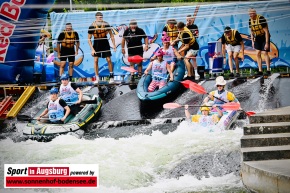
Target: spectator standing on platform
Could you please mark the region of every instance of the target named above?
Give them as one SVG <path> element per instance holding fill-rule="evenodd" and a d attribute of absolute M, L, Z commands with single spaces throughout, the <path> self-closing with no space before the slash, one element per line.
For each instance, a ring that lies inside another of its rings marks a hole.
<path fill-rule="evenodd" d="M 195 20 L 193 16 L 191 15 L 187 15 L 186 20 L 187 21 L 186 26 L 192 33 L 196 40 L 197 41 L 198 36 L 199 38 L 199 33 L 198 26 L 195 24 L 194 23 Z M 198 68 L 196 60 L 196 58 L 192 58 L 192 62 L 193 62 L 192 64 L 194 69 L 195 77 L 198 78 L 201 76 L 197 73 L 197 68 Z M 202 77 L 204 77 L 203 75 Z"/>
<path fill-rule="evenodd" d="M 69 71 L 68 69 L 69 75 L 69 79 L 72 80 L 75 57 L 77 54 L 78 56 L 78 51 L 80 43 L 79 40 L 79 36 L 77 32 L 73 31 L 71 23 L 66 23 L 65 28 L 65 30 L 59 34 L 58 39 L 57 47 L 58 57 L 60 59 L 59 76 L 61 76 L 64 72 L 64 68 L 66 64 L 67 59 L 69 63 Z"/>
<path fill-rule="evenodd" d="M 112 53 L 111 55 L 109 40 L 108 42 L 107 34 L 110 34 L 110 37 L 112 41 L 113 45 L 114 53 L 116 50 L 115 41 L 114 36 L 112 32 L 111 27 L 107 22 L 103 20 L 103 15 L 100 11 L 95 14 L 96 20 L 92 23 L 88 30 L 88 42 L 91 49 L 91 54 L 94 58 L 94 67 L 96 79 L 94 82 L 96 85 L 99 81 L 99 68 L 98 63 L 99 57 L 104 58 L 106 58 L 106 62 L 107 61 L 110 74 L 109 77 L 109 83 L 114 83 L 114 79 L 113 66 L 111 59 Z M 93 45 L 91 39 L 93 35 L 94 39 Z"/>
<path fill-rule="evenodd" d="M 269 75 L 271 74 L 270 69 L 270 58 L 268 54 L 270 50 L 270 35 L 268 25 L 266 19 L 261 15 L 257 14 L 255 9 L 251 8 L 248 11 L 250 19 L 249 20 L 249 27 L 251 31 L 251 33 L 252 47 L 256 49 L 257 62 L 258 64 L 259 72 L 255 75 L 263 75 L 262 68 L 262 59 L 261 54 L 265 55 L 264 56 L 267 67 L 267 73 L 265 74 Z"/>
<path fill-rule="evenodd" d="M 199 50 L 199 46 L 195 38 L 191 32 L 185 25 L 183 22 L 179 22 L 177 25 L 177 26 L 179 33 L 178 38 L 170 45 L 174 45 L 176 42 L 180 41 L 183 43 L 182 44 L 177 53 L 178 54 L 182 56 L 186 56 L 184 58 L 184 62 L 186 66 L 187 70 L 187 75 L 186 79 L 189 80 L 195 80 L 194 70 L 192 65 L 189 61 L 192 57 L 196 57 Z M 179 57 L 181 56 L 176 56 Z"/>
<path fill-rule="evenodd" d="M 239 68 L 239 60 L 238 55 L 239 57 L 240 50 L 242 50 L 242 55 L 241 57 L 243 61 L 244 59 L 244 43 L 242 38 L 239 32 L 238 31 L 227 26 L 224 30 L 224 33 L 221 38 L 222 42 L 222 53 L 224 58 L 224 62 L 225 64 L 226 54 L 226 50 L 228 54 L 228 61 L 230 69 L 230 77 L 234 77 L 233 68 L 233 62 L 232 60 L 234 59 L 236 67 L 236 77 L 240 77 Z"/>
<path fill-rule="evenodd" d="M 145 33 L 143 29 L 138 27 L 137 25 L 137 21 L 134 19 L 133 19 L 130 21 L 129 28 L 124 31 L 122 42 L 122 54 L 124 55 L 126 54 L 125 47 L 125 43 L 127 43 L 128 53 L 129 58 L 131 56 L 139 55 L 139 56 L 143 57 L 143 52 L 148 50 L 148 38 Z M 142 61 L 136 65 L 138 65 L 138 77 L 139 79 L 142 75 Z M 133 82 L 135 78 L 133 72 L 131 75 L 131 80 L 129 81 Z M 144 39 L 145 46 L 143 50 L 142 42 L 142 39 Z M 130 62 L 130 65 L 133 69 L 134 67 L 134 63 Z"/>
<path fill-rule="evenodd" d="M 176 25 L 177 23 L 178 22 L 174 19 L 169 19 L 163 29 L 163 32 L 165 32 L 168 34 L 166 35 L 170 37 L 170 43 L 174 42 L 174 40 L 176 40 L 178 36 L 178 32 L 179 33 Z M 177 43 L 173 45 L 172 45 L 177 51 L 178 49 L 178 43 Z"/>

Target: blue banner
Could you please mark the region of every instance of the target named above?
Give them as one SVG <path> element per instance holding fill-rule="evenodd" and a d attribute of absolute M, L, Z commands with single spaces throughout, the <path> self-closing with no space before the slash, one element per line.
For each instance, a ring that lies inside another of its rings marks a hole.
<path fill-rule="evenodd" d="M 198 55 L 197 62 L 199 66 L 204 66 L 209 70 L 208 42 L 218 41 L 223 33 L 223 29 L 227 26 L 237 30 L 241 33 L 245 43 L 245 60 L 240 63 L 240 68 L 257 68 L 255 51 L 251 46 L 248 23 L 249 18 L 248 13 L 248 9 L 252 7 L 256 9 L 258 14 L 263 15 L 267 20 L 271 36 L 271 67 L 284 66 L 290 67 L 290 46 L 289 35 L 290 25 L 289 21 L 290 13 L 289 14 L 290 6 L 289 1 L 275 1 L 234 3 L 194 6 L 123 10 L 103 11 L 104 19 L 112 26 L 112 30 L 116 42 L 117 50 L 115 53 L 111 48 L 115 74 L 127 74 L 120 66 L 129 65 L 127 55 L 123 56 L 121 52 L 121 41 L 124 30 L 128 28 L 129 23 L 131 19 L 136 19 L 139 27 L 143 29 L 149 38 L 150 43 L 148 52 L 144 52 L 143 70 L 149 65 L 149 59 L 158 48 L 162 46 L 161 39 L 162 30 L 167 20 L 173 18 L 179 21 L 186 22 L 186 15 L 195 15 L 195 23 L 199 28 L 199 36 L 198 41 L 200 48 Z M 43 27 L 49 6 L 43 6 L 44 8 L 33 9 L 25 6 L 31 5 L 44 4 L 52 5 L 55 0 L 1 0 L 0 17 L 0 83 L 15 82 L 15 78 L 18 74 L 26 83 L 32 81 L 32 77 L 36 47 L 39 37 L 41 28 Z M 80 47 L 75 63 L 74 77 L 92 77 L 94 74 L 94 63 L 88 43 L 88 28 L 95 19 L 95 12 L 75 12 L 73 13 L 50 13 L 52 27 L 51 28 L 52 32 L 53 46 L 56 46 L 56 40 L 61 31 L 63 31 L 66 23 L 72 23 L 73 29 L 79 33 L 80 41 Z M 106 76 L 109 74 L 107 63 L 105 59 L 99 59 L 99 66 L 100 76 Z M 56 52 L 54 55 L 48 57 L 45 66 L 52 66 L 47 64 L 55 63 L 55 67 L 59 63 Z M 222 67 L 227 70 L 228 65 Z M 111 47 L 113 43 L 109 40 Z"/>
<path fill-rule="evenodd" d="M 126 73 L 120 67 L 124 65 L 128 65 L 127 56 L 121 55 L 121 45 L 122 35 L 124 31 L 128 27 L 130 19 L 136 19 L 139 27 L 145 31 L 150 40 L 149 50 L 144 53 L 144 57 L 143 68 L 145 69 L 149 62 L 148 58 L 152 56 L 155 50 L 162 46 L 161 39 L 162 30 L 168 19 L 174 18 L 178 21 L 186 22 L 186 16 L 196 13 L 195 23 L 199 28 L 199 35 L 198 42 L 200 46 L 197 62 L 199 66 L 205 66 L 207 70 L 209 67 L 208 42 L 218 41 L 222 35 L 225 27 L 229 25 L 232 29 L 236 29 L 241 33 L 245 43 L 245 60 L 240 62 L 240 68 L 257 68 L 255 51 L 251 46 L 248 9 L 252 7 L 256 9 L 258 14 L 263 15 L 267 20 L 271 36 L 271 51 L 269 54 L 271 58 L 271 67 L 284 66 L 289 66 L 290 62 L 290 37 L 289 31 L 290 25 L 289 21 L 290 13 L 289 14 L 290 6 L 289 1 L 272 1 L 268 2 L 259 2 L 233 3 L 195 6 L 143 9 L 103 11 L 104 19 L 112 26 L 112 30 L 116 41 L 117 51 L 114 53 L 112 48 L 112 59 L 114 66 L 114 72 L 118 74 Z M 95 19 L 95 12 L 79 12 L 77 13 L 51 13 L 52 31 L 52 35 L 53 39 L 57 39 L 58 35 L 64 28 L 64 24 L 68 22 L 72 23 L 74 30 L 78 32 L 80 36 L 80 43 L 81 63 L 76 63 L 75 68 L 77 72 L 73 75 L 92 77 L 94 74 L 94 70 L 93 65 L 94 63 L 88 43 L 88 28 Z M 108 76 L 108 67 L 105 59 L 100 59 L 99 64 L 100 76 Z M 224 65 L 224 69 L 228 69 L 228 65 Z"/>

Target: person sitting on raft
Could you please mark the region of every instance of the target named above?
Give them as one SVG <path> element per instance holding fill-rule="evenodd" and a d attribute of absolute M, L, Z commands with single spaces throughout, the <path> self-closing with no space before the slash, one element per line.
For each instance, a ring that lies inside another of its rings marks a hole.
<path fill-rule="evenodd" d="M 161 40 L 162 40 L 163 45 L 164 46 L 158 49 L 161 49 L 164 53 L 163 60 L 167 62 L 170 66 L 172 73 L 174 70 L 174 69 L 176 61 L 176 55 L 180 56 L 177 51 L 174 47 L 170 45 L 170 38 L 167 34 L 166 32 L 163 32 Z M 152 58 L 151 56 L 151 61 L 155 60 L 157 57 L 155 54 Z M 181 59 L 181 57 L 177 58 L 180 59 Z"/>
<path fill-rule="evenodd" d="M 144 72 L 144 74 L 146 74 L 147 75 L 152 68 L 152 81 L 149 86 L 148 89 L 149 92 L 153 92 L 158 86 L 160 89 L 166 85 L 167 81 L 167 73 L 171 74 L 170 75 L 170 81 L 173 81 L 173 75 L 170 66 L 167 62 L 163 60 L 164 52 L 160 49 L 155 52 L 157 59 L 157 60 L 152 61 Z"/>
<path fill-rule="evenodd" d="M 238 99 L 237 99 L 233 93 L 226 90 L 225 89 L 226 81 L 225 81 L 223 76 L 218 76 L 216 79 L 216 84 L 217 90 L 210 92 L 208 96 L 204 99 L 203 103 L 206 103 L 213 100 L 214 104 L 223 104 L 229 102 L 234 102 L 239 103 Z"/>
<path fill-rule="evenodd" d="M 187 108 L 190 106 L 186 105 L 184 106 L 185 110 L 185 114 L 188 119 L 189 119 L 193 122 L 199 123 L 200 125 L 205 127 L 208 126 L 217 124 L 222 116 L 223 116 L 223 112 L 218 108 L 217 109 L 217 105 L 213 105 L 212 108 L 212 109 L 217 111 L 217 114 L 211 114 L 211 110 L 209 105 L 210 104 L 206 103 L 202 105 L 200 109 L 201 113 L 202 114 L 191 115 Z"/>
<path fill-rule="evenodd" d="M 37 119 L 38 121 L 43 117 L 48 117 L 50 122 L 56 124 L 60 124 L 64 123 L 65 119 L 66 119 L 70 112 L 70 109 L 64 100 L 58 97 L 58 89 L 54 87 L 50 90 L 50 99 L 45 110 L 43 111 Z"/>
<path fill-rule="evenodd" d="M 72 114 L 76 115 L 79 111 L 80 109 L 79 104 L 81 103 L 83 96 L 83 94 L 79 87 L 74 83 L 71 82 L 70 83 L 68 74 L 62 74 L 60 78 L 61 82 L 60 89 L 59 87 L 60 93 L 60 97 L 70 106 L 71 112 Z"/>

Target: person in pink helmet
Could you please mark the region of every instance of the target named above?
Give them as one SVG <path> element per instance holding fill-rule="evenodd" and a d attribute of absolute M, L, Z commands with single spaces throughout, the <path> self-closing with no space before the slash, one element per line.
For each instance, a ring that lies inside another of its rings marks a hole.
<path fill-rule="evenodd" d="M 163 45 L 164 46 L 160 48 L 163 52 L 164 53 L 163 60 L 167 62 L 168 65 L 169 63 L 172 72 L 174 71 L 175 63 L 176 63 L 176 59 L 181 59 L 181 57 L 176 57 L 177 50 L 172 46 L 170 44 L 170 38 L 167 34 L 166 32 L 163 32 L 161 40 L 162 40 Z M 155 54 L 152 58 L 151 56 L 151 61 L 155 60 L 157 57 Z M 178 56 L 180 56 L 179 53 Z"/>
<path fill-rule="evenodd" d="M 153 61 L 152 61 L 144 72 L 144 74 L 146 74 L 147 75 L 152 68 L 152 81 L 149 86 L 148 89 L 149 92 L 151 92 L 155 91 L 158 86 L 159 89 L 166 85 L 167 81 L 167 76 L 168 72 L 170 76 L 170 81 L 174 80 L 173 79 L 173 75 L 169 64 L 164 60 L 163 59 L 164 53 L 161 48 L 155 52 L 155 56 L 158 58 Z"/>

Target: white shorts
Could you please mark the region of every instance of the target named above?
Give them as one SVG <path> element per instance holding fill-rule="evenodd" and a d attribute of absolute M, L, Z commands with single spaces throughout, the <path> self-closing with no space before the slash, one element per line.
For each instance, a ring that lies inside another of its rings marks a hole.
<path fill-rule="evenodd" d="M 186 55 L 190 54 L 192 56 L 197 56 L 197 54 L 199 50 L 195 50 L 189 49 L 191 50 L 188 50 Z"/>
<path fill-rule="evenodd" d="M 239 53 L 241 49 L 241 45 L 232 46 L 231 44 L 227 44 L 226 47 L 227 52 L 234 52 Z"/>

